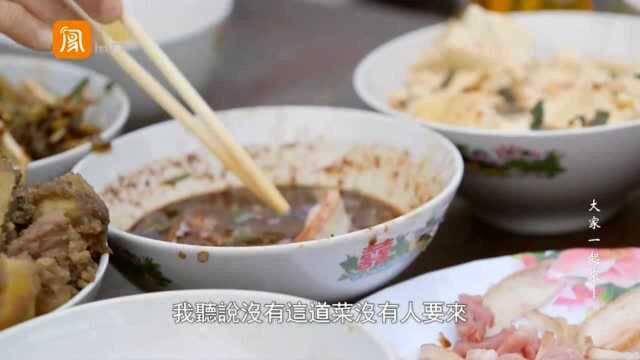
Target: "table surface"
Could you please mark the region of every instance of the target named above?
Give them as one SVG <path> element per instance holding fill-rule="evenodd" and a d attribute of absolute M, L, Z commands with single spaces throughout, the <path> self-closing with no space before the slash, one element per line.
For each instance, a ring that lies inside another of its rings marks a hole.
<path fill-rule="evenodd" d="M 264 105 L 312 105 L 335 106 L 367 109 L 365 105 L 358 99 L 351 85 L 352 72 L 359 61 L 375 47 L 401 34 L 444 20 L 441 16 L 368 1 L 271 0 L 267 1 L 238 0 L 234 12 L 225 29 L 223 59 L 224 67 L 205 94 L 208 101 L 217 109 Z M 559 236 L 522 236 L 510 234 L 485 224 L 473 217 L 470 206 L 464 199 L 456 197 L 433 243 L 393 284 L 427 272 L 477 259 L 506 255 L 526 251 L 569 248 L 585 246 L 589 237 L 585 218 L 585 232 Z M 604 225 L 600 233 L 601 245 L 605 247 L 638 246 L 640 242 L 637 233 L 640 222 L 640 192 L 630 196 L 628 204 L 614 219 Z M 141 293 L 114 269 L 110 267 L 98 298 L 102 299 Z"/>

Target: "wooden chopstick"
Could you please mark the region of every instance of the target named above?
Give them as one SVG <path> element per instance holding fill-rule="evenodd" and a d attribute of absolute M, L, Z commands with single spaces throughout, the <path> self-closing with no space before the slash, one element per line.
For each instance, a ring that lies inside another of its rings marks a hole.
<path fill-rule="evenodd" d="M 93 28 L 98 34 L 108 53 L 125 72 L 130 75 L 160 106 L 189 130 L 211 151 L 223 162 L 224 166 L 235 173 L 247 187 L 263 201 L 279 213 L 286 213 L 291 208 L 282 195 L 275 186 L 260 170 L 245 151 L 237 145 L 213 112 L 199 95 L 194 99 L 188 100 L 204 113 L 211 112 L 206 116 L 209 121 L 209 127 L 195 117 L 125 51 L 119 46 L 114 46 L 114 42 L 98 23 L 91 18 L 74 0 L 62 0 L 82 18 L 91 24 Z M 151 52 L 153 61 L 163 64 L 161 68 L 170 81 L 184 95 L 188 95 L 187 99 L 193 98 L 193 93 L 198 94 L 181 74 L 164 53 L 158 52 L 159 47 L 147 36 L 143 36 L 143 42 L 147 42 L 145 50 Z M 140 36 L 140 28 L 132 30 Z M 205 104 L 200 104 L 198 98 Z M 208 107 L 208 111 L 203 110 Z"/>
<path fill-rule="evenodd" d="M 121 17 L 123 24 L 140 45 L 144 51 L 164 76 L 173 86 L 182 98 L 211 129 L 218 137 L 223 147 L 229 150 L 232 159 L 240 164 L 239 170 L 247 171 L 251 178 L 257 182 L 257 186 L 267 192 L 267 196 L 279 202 L 276 207 L 287 213 L 289 205 L 274 185 L 252 160 L 244 148 L 238 145 L 211 108 L 183 74 L 160 47 L 146 32 L 140 24 L 133 18 L 125 14 Z"/>

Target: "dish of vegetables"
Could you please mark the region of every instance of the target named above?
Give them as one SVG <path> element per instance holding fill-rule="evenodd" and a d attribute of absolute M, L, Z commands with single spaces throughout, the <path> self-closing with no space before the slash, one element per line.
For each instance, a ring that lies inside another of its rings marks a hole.
<path fill-rule="evenodd" d="M 91 98 L 87 95 L 87 90 L 90 80 L 86 78 L 77 83 L 69 93 L 61 95 L 51 93 L 41 85 L 32 80 L 25 80 L 18 84 L 12 84 L 6 79 L 0 76 L 0 125 L 9 132 L 31 160 L 37 160 L 61 153 L 87 142 L 92 142 L 98 147 L 103 145 L 98 141 L 97 136 L 102 130 L 88 121 L 85 116 L 87 108 L 99 100 Z M 106 91 L 112 86 L 107 86 Z"/>

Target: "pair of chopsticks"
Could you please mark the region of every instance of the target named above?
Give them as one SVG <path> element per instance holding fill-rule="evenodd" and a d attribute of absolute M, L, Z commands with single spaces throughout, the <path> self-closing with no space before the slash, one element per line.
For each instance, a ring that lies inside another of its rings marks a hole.
<path fill-rule="evenodd" d="M 245 149 L 238 145 L 211 108 L 159 46 L 146 32 L 136 20 L 126 14 L 122 16 L 121 21 L 146 54 L 183 99 L 196 112 L 197 118 L 177 100 L 121 47 L 114 44 L 113 40 L 94 19 L 89 16 L 74 0 L 63 0 L 75 13 L 90 24 L 98 36 L 98 40 L 105 46 L 107 52 L 123 70 L 137 82 L 162 108 L 175 118 L 203 143 L 221 162 L 241 180 L 243 184 L 261 200 L 279 213 L 287 213 L 291 207 L 274 185 L 253 161 Z"/>

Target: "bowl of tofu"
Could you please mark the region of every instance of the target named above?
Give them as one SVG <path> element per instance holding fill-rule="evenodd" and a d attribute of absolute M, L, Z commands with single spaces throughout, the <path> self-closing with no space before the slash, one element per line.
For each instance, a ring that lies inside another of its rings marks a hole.
<path fill-rule="evenodd" d="M 90 301 L 95 297 L 109 262 L 109 249 L 107 243 L 107 231 L 109 220 L 109 213 L 105 204 L 87 183 L 78 175 L 68 174 L 38 185 L 26 185 L 14 164 L 4 157 L 0 157 L 0 330 L 48 313 Z"/>
<path fill-rule="evenodd" d="M 459 17 L 400 36 L 372 51 L 360 64 L 354 74 L 354 86 L 360 97 L 375 110 L 399 117 L 410 118 L 443 134 L 459 148 L 465 161 L 466 171 L 460 193 L 469 200 L 476 216 L 488 223 L 515 233 L 539 235 L 567 233 L 589 229 L 585 214 L 594 200 L 602 205 L 598 216 L 602 224 L 624 207 L 629 196 L 640 184 L 640 163 L 636 155 L 640 150 L 640 101 L 639 58 L 640 48 L 632 35 L 640 32 L 640 21 L 637 16 L 579 11 L 539 11 L 508 14 L 491 12 L 473 4 Z"/>
<path fill-rule="evenodd" d="M 90 154 L 73 169 L 99 192 L 111 212 L 110 245 L 114 252 L 111 262 L 144 290 L 229 288 L 275 292 L 321 300 L 349 299 L 376 289 L 392 279 L 409 266 L 432 241 L 462 178 L 463 167 L 461 157 L 453 145 L 443 137 L 410 121 L 401 121 L 376 113 L 339 108 L 279 106 L 237 109 L 221 112 L 220 117 L 231 133 L 279 188 L 292 207 L 288 214 L 277 214 L 258 200 L 187 131 L 174 121 L 165 122 L 130 133 L 113 141 L 111 152 Z"/>

